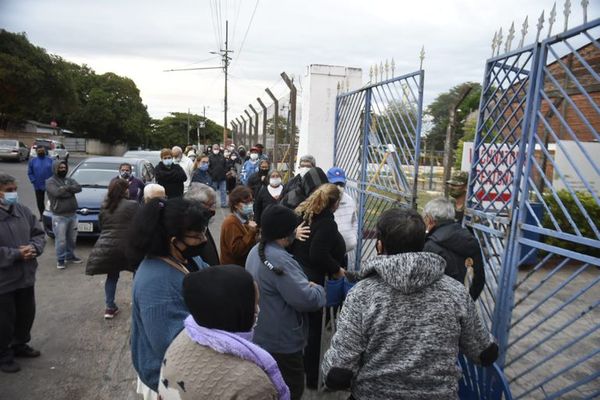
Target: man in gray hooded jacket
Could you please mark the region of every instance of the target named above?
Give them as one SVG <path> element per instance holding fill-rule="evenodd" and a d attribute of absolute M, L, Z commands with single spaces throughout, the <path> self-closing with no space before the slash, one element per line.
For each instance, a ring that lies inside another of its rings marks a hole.
<path fill-rule="evenodd" d="M 46 181 L 46 189 L 50 203 L 50 210 L 53 214 L 52 219 L 52 227 L 55 238 L 55 244 L 57 256 L 57 269 L 64 269 L 67 262 L 79 264 L 83 261 L 74 254 L 77 236 L 77 212 L 78 205 L 75 194 L 81 192 L 81 186 L 73 179 L 67 177 L 68 165 L 65 160 L 61 160 L 54 163 L 53 167 L 54 175 Z"/>
<path fill-rule="evenodd" d="M 351 388 L 353 398 L 357 400 L 370 399 L 457 399 L 457 383 L 461 373 L 457 365 L 457 355 L 460 351 L 476 363 L 490 366 L 497 357 L 498 348 L 482 324 L 473 302 L 464 286 L 444 274 L 445 260 L 436 254 L 422 252 L 425 239 L 425 225 L 419 214 L 411 209 L 389 209 L 381 215 L 377 223 L 377 238 L 376 247 L 379 255 L 367 261 L 362 267 L 360 273 L 361 279 L 349 293 L 338 319 L 337 331 L 323 361 L 322 368 L 328 387 L 335 390 Z"/>

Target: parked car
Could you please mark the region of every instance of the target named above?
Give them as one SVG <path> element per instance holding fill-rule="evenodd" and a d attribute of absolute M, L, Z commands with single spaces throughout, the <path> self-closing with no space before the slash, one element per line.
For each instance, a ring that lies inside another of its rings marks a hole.
<path fill-rule="evenodd" d="M 160 156 L 160 151 L 142 150 L 134 150 L 132 151 L 128 151 L 122 156 L 128 158 L 140 158 L 148 160 L 154 167 L 161 161 Z"/>
<path fill-rule="evenodd" d="M 26 145 L 18 140 L 8 139 L 0 139 L 0 159 L 13 160 L 18 162 L 30 159 L 29 158 L 29 152 Z"/>
<path fill-rule="evenodd" d="M 49 139 L 37 138 L 31 148 L 30 153 L 30 157 L 37 157 L 36 149 L 40 146 L 46 148 L 46 154 L 50 157 L 56 159 L 67 160 L 68 162 L 69 157 L 69 153 L 65 147 L 62 142 L 57 141 Z"/>
<path fill-rule="evenodd" d="M 132 174 L 146 183 L 154 183 L 154 168 L 150 162 L 144 159 L 138 158 L 110 157 L 94 157 L 83 160 L 75 168 L 71 169 L 68 176 L 76 180 L 82 187 L 82 191 L 76 194 L 78 205 L 77 215 L 78 219 L 78 236 L 91 237 L 99 237 L 100 231 L 98 221 L 101 205 L 106 195 L 110 181 L 118 175 L 119 165 L 125 162 L 132 164 Z M 48 200 L 43 215 L 43 221 L 44 229 L 49 237 L 54 237 L 52 230 L 52 214 Z"/>

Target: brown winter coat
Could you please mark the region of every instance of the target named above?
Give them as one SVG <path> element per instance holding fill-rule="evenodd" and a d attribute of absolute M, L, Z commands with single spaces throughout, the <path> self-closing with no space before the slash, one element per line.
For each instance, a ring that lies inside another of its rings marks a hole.
<path fill-rule="evenodd" d="M 257 230 L 250 228 L 247 224 L 243 224 L 236 215 L 231 214 L 224 219 L 221 227 L 220 240 L 220 257 L 222 265 L 231 264 L 245 266 L 247 256 L 251 249 L 257 243 Z"/>

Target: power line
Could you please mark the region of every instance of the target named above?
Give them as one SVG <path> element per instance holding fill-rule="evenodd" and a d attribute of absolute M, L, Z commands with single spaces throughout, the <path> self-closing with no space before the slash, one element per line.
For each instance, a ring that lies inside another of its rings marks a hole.
<path fill-rule="evenodd" d="M 215 18 L 215 15 L 212 0 L 209 0 L 210 14 L 211 18 L 211 22 L 213 30 L 214 38 L 215 38 L 216 50 L 220 50 L 220 43 L 218 30 L 217 25 Z"/>
<path fill-rule="evenodd" d="M 253 21 L 259 2 L 259 0 L 256 0 L 256 3 L 250 19 L 250 20 L 240 47 L 238 51 L 238 55 L 237 56 L 236 61 L 239 60 L 240 56 L 241 56 L 241 52 L 245 43 L 247 36 Z"/>

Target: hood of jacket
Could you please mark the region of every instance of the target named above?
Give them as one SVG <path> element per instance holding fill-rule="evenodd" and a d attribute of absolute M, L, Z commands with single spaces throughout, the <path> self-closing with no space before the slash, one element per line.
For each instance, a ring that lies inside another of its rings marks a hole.
<path fill-rule="evenodd" d="M 67 167 L 67 174 L 69 170 L 69 169 L 67 161 L 63 160 L 57 160 L 53 163 L 52 168 L 52 169 L 54 176 L 58 177 L 57 172 L 58 174 L 58 167 L 62 164 L 66 165 Z"/>
<path fill-rule="evenodd" d="M 469 257 L 473 254 L 480 251 L 478 241 L 467 229 L 462 227 L 460 224 L 453 221 L 445 221 L 440 223 L 432 229 L 427 236 L 426 240 L 431 240 L 444 248 L 448 249 L 457 254 L 465 257 Z"/>
<path fill-rule="evenodd" d="M 445 260 L 436 254 L 424 252 L 416 253 L 404 253 L 393 255 L 383 255 L 377 256 L 366 261 L 363 265 L 360 272 L 361 279 L 376 274 L 386 283 L 405 294 L 409 294 L 418 292 L 431 285 L 443 277 L 446 264 Z"/>

